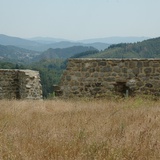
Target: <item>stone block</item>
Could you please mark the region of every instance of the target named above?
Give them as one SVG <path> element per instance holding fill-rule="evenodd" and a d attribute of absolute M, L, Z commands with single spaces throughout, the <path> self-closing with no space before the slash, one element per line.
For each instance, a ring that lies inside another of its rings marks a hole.
<path fill-rule="evenodd" d="M 66 78 L 67 81 L 71 81 L 71 76 L 67 75 Z"/>
<path fill-rule="evenodd" d="M 121 72 L 119 71 L 121 71 L 119 66 L 114 66 L 113 69 L 114 72 L 119 73 Z"/>
<path fill-rule="evenodd" d="M 149 61 L 144 61 L 143 63 L 143 67 L 149 67 Z"/>
<path fill-rule="evenodd" d="M 53 85 L 53 91 L 57 91 L 60 90 L 60 86 L 56 85 Z"/>
<path fill-rule="evenodd" d="M 139 68 L 135 68 L 134 67 L 133 72 L 137 77 L 139 73 Z"/>
<path fill-rule="evenodd" d="M 112 70 L 113 69 L 109 66 L 108 66 L 101 68 L 100 71 L 103 72 L 111 72 Z"/>
<path fill-rule="evenodd" d="M 129 68 L 135 68 L 137 66 L 137 62 L 135 61 L 130 61 L 129 66 Z"/>
<path fill-rule="evenodd" d="M 124 62 L 120 62 L 117 66 L 121 68 L 124 67 L 125 67 L 125 63 Z"/>
<path fill-rule="evenodd" d="M 93 62 L 92 67 L 94 67 L 94 68 L 98 66 L 97 62 Z"/>
<path fill-rule="evenodd" d="M 99 61 L 98 64 L 100 66 L 106 66 L 106 62 L 104 61 Z"/>
<path fill-rule="evenodd" d="M 140 68 L 143 66 L 143 62 L 138 61 L 137 63 L 137 67 Z"/>
<path fill-rule="evenodd" d="M 152 68 L 151 68 L 147 67 L 149 68 L 144 68 L 144 72 L 147 74 L 150 74 L 152 72 Z"/>

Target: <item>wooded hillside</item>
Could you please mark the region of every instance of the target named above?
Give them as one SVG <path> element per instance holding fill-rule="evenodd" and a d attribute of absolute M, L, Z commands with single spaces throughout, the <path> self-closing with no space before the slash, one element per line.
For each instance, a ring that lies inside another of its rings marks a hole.
<path fill-rule="evenodd" d="M 132 43 L 122 43 L 114 45 L 109 46 L 108 48 L 101 52 L 94 54 L 86 56 L 85 57 L 93 58 L 91 57 L 98 58 L 160 58 L 160 37 L 158 38 L 157 38 L 146 40 L 142 42 Z"/>

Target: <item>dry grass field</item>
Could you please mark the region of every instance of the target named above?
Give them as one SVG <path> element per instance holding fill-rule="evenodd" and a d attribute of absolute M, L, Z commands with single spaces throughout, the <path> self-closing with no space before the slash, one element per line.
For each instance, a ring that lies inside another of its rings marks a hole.
<path fill-rule="evenodd" d="M 137 99 L 116 100 L 66 100 L 55 100 L 33 101 L 18 101 L 14 100 L 10 101 L 4 100 L 0 100 L 0 160 L 78 160 L 160 160 L 160 101 L 154 101 L 146 99 L 136 98 Z"/>

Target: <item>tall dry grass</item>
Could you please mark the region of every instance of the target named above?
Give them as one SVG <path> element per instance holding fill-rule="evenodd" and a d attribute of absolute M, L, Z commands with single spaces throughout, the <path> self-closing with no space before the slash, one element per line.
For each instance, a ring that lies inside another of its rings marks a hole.
<path fill-rule="evenodd" d="M 0 159 L 5 160 L 59 160 L 63 159 L 68 160 L 72 159 L 81 160 L 94 160 L 92 159 L 104 160 L 156 160 L 160 159 L 160 101 L 153 101 L 141 99 L 130 99 L 126 100 L 113 101 L 109 100 L 67 100 L 25 101 L 14 101 L 0 100 Z"/>

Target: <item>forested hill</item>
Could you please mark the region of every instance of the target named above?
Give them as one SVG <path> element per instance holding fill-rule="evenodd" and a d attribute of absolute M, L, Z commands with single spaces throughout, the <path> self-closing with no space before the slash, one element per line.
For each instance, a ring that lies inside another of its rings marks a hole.
<path fill-rule="evenodd" d="M 44 52 L 40 55 L 35 58 L 36 61 L 44 59 L 66 59 L 71 57 L 75 55 L 76 54 L 88 51 L 95 51 L 95 49 L 98 53 L 98 50 L 92 47 L 76 46 L 72 46 L 74 47 L 65 48 L 61 48 L 53 49 L 51 48 Z"/>
<path fill-rule="evenodd" d="M 86 56 L 84 57 L 106 58 L 160 58 L 160 37 L 158 38 L 157 38 L 146 40 L 141 42 L 133 43 L 122 43 L 114 45 L 112 45 L 105 50 L 101 52 L 94 54 Z"/>
<path fill-rule="evenodd" d="M 12 62 L 15 63 L 19 63 L 24 64 L 33 62 L 42 60 L 43 59 L 66 59 L 71 57 L 75 55 L 76 54 L 88 51 L 93 51 L 98 52 L 98 50 L 92 47 L 76 46 L 71 47 L 67 48 L 59 49 L 61 48 L 53 49 L 51 48 L 41 53 L 41 52 L 29 50 L 26 49 L 13 46 L 8 46 L 0 45 L 0 60 L 5 62 L 6 61 Z"/>
<path fill-rule="evenodd" d="M 25 62 L 30 62 L 34 57 L 40 54 L 41 53 L 37 51 L 33 51 L 17 47 L 13 46 L 8 46 L 0 45 L 0 60 L 6 61 L 5 60 L 13 62 L 23 62 L 27 63 Z"/>

